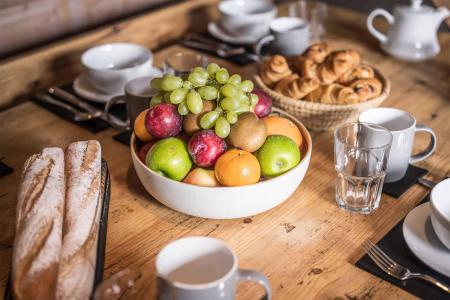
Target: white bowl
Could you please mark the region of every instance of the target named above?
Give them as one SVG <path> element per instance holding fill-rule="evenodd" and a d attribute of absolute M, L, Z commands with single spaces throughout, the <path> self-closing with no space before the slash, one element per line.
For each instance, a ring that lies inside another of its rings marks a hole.
<path fill-rule="evenodd" d="M 260 0 L 230 0 L 226 1 L 222 1 L 219 5 L 218 8 L 222 16 L 222 18 L 220 22 L 223 28 L 229 33 L 233 35 L 239 36 L 243 35 L 247 36 L 249 35 L 258 38 L 268 33 L 269 31 L 269 23 L 277 14 L 277 7 L 268 1 Z"/>
<path fill-rule="evenodd" d="M 123 93 L 125 84 L 130 80 L 139 77 L 148 75 L 152 68 L 153 60 L 153 55 L 150 50 L 140 45 L 129 43 L 112 43 L 94 47 L 89 49 L 82 54 L 81 61 L 85 68 L 90 82 L 94 87 L 100 91 L 111 94 L 119 94 Z"/>
<path fill-rule="evenodd" d="M 430 204 L 431 209 L 430 211 L 431 221 L 435 232 L 438 237 L 445 246 L 450 249 L 450 186 L 450 179 L 445 179 L 436 185 L 433 189 L 430 196 L 431 199 Z"/>
<path fill-rule="evenodd" d="M 147 167 L 137 156 L 135 144 L 136 139 L 133 133 L 131 140 L 131 156 L 138 177 L 145 188 L 153 197 L 163 204 L 175 210 L 189 215 L 206 218 L 223 219 L 241 218 L 258 214 L 273 208 L 288 199 L 294 192 L 302 181 L 308 168 L 311 156 L 312 146 L 311 136 L 304 125 L 288 114 L 274 109 L 282 116 L 289 118 L 298 126 L 303 136 L 303 146 L 301 162 L 295 167 L 284 174 L 274 178 L 249 185 L 234 187 L 202 187 L 172 180 L 158 174 Z"/>

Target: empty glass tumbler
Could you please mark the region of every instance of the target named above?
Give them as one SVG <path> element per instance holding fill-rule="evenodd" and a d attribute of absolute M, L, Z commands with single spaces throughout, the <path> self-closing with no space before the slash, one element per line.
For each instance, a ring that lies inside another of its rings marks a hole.
<path fill-rule="evenodd" d="M 337 172 L 336 187 L 336 201 L 338 206 L 343 209 L 364 214 L 369 214 L 375 209 L 379 207 L 382 188 L 385 176 L 388 157 L 392 141 L 392 134 L 388 130 L 381 126 L 368 123 L 347 123 L 335 129 L 334 139 L 335 168 Z"/>
<path fill-rule="evenodd" d="M 165 74 L 171 74 L 177 76 L 185 76 L 189 74 L 190 70 L 196 67 L 200 67 L 207 68 L 208 61 L 206 57 L 200 54 L 189 52 L 176 52 L 165 59 L 163 68 Z"/>
<path fill-rule="evenodd" d="M 316 42 L 322 40 L 325 34 L 325 27 L 324 22 L 327 15 L 327 5 L 322 2 L 309 0 L 301 0 L 299 1 L 295 1 L 289 4 L 288 8 L 290 16 L 300 18 L 308 22 L 310 26 L 311 38 L 311 42 Z"/>

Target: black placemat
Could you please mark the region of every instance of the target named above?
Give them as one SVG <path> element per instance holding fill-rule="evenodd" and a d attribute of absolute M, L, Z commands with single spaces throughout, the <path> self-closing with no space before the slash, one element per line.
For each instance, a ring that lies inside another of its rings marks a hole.
<path fill-rule="evenodd" d="M 113 136 L 113 139 L 123 144 L 128 146 L 130 145 L 131 137 L 131 132 L 130 130 L 126 130 L 118 134 Z"/>
<path fill-rule="evenodd" d="M 13 173 L 14 170 L 11 167 L 0 161 L 0 177 L 2 177 L 7 175 Z"/>
<path fill-rule="evenodd" d="M 413 165 L 409 165 L 405 176 L 401 180 L 394 182 L 388 183 L 384 183 L 383 188 L 383 192 L 393 197 L 398 198 L 404 193 L 412 186 L 417 183 L 419 178 L 423 177 L 423 176 L 429 172 L 427 170 Z"/>
<path fill-rule="evenodd" d="M 390 232 L 377 243 L 378 246 L 389 255 L 392 259 L 408 268 L 413 272 L 418 272 L 427 274 L 432 276 L 438 280 L 450 286 L 450 278 L 443 275 L 433 270 L 420 261 L 409 249 L 403 237 L 402 228 L 404 219 L 401 220 Z M 429 283 L 416 279 L 411 279 L 404 281 L 398 280 L 388 275 L 378 268 L 368 255 L 364 255 L 360 260 L 356 262 L 356 266 L 403 289 L 423 299 L 450 299 L 450 295 Z M 419 205 L 430 200 L 428 194 L 419 204 Z"/>
<path fill-rule="evenodd" d="M 109 128 L 110 127 L 109 123 L 99 118 L 86 121 L 78 122 L 73 121 L 73 114 L 65 109 L 40 101 L 39 101 L 37 97 L 32 97 L 33 101 L 40 106 L 46 109 L 68 121 L 81 127 L 93 133 L 97 133 Z M 85 101 L 103 111 L 105 105 L 100 103 L 95 103 L 84 98 L 75 93 L 72 87 L 72 82 L 64 85 L 58 86 L 62 89 L 70 93 L 75 95 L 79 98 Z M 124 104 L 117 104 L 112 107 L 110 111 L 111 114 L 123 120 L 126 119 L 126 108 Z M 51 95 L 53 97 L 62 100 L 55 96 Z M 80 108 L 74 107 L 78 109 Z"/>

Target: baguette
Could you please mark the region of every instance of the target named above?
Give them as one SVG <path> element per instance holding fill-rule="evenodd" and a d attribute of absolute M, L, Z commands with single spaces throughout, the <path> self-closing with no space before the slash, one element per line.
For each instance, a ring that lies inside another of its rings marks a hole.
<path fill-rule="evenodd" d="M 59 148 L 44 148 L 41 153 L 34 154 L 25 162 L 18 194 L 16 227 L 12 265 L 12 293 L 15 300 L 26 299 L 55 299 L 56 287 L 61 250 L 62 232 L 65 192 L 64 161 L 64 152 Z"/>
<path fill-rule="evenodd" d="M 98 141 L 84 141 L 70 144 L 65 153 L 67 183 L 65 217 L 63 231 L 63 241 L 59 275 L 57 285 L 57 299 L 89 299 L 93 288 L 97 250 L 98 233 L 101 208 L 100 197 L 101 173 L 101 148 Z"/>

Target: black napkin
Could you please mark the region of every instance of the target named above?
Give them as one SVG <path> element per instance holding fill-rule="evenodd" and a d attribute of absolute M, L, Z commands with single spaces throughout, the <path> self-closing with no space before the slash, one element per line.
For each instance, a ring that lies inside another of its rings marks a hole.
<path fill-rule="evenodd" d="M 418 179 L 422 177 L 429 172 L 427 170 L 413 165 L 409 165 L 407 171 L 405 175 L 401 180 L 394 182 L 388 183 L 384 183 L 383 188 L 383 192 L 393 197 L 398 198 L 412 186 L 417 183 Z"/>
<path fill-rule="evenodd" d="M 131 132 L 130 130 L 126 130 L 118 134 L 113 136 L 113 139 L 123 144 L 129 146 L 130 144 L 131 136 Z"/>
<path fill-rule="evenodd" d="M 408 268 L 413 272 L 425 273 L 450 286 L 450 278 L 447 277 L 433 270 L 420 261 L 409 249 L 404 239 L 402 231 L 403 219 L 384 237 L 376 244 L 394 260 L 398 263 Z M 404 281 L 398 280 L 388 275 L 378 268 L 368 255 L 364 255 L 355 265 L 360 268 L 381 278 L 423 299 L 450 299 L 449 295 L 440 289 L 427 282 L 416 279 L 411 279 Z M 430 200 L 428 194 L 419 204 L 419 205 Z"/>
<path fill-rule="evenodd" d="M 10 167 L 4 163 L 0 161 L 0 177 L 6 176 L 7 175 L 13 173 L 14 169 Z"/>
<path fill-rule="evenodd" d="M 78 122 L 74 122 L 72 113 L 62 108 L 41 101 L 40 102 L 36 96 L 33 101 L 40 106 L 52 112 L 68 121 L 81 127 L 93 133 L 97 133 L 109 128 L 110 127 L 109 123 L 99 118 L 86 121 Z M 72 87 L 72 82 L 64 85 L 60 86 L 60 88 L 70 93 L 75 95 L 79 98 L 87 102 L 101 110 L 103 110 L 105 105 L 100 103 L 95 103 L 88 100 L 76 94 Z M 125 104 L 117 104 L 112 107 L 110 111 L 111 114 L 123 120 L 126 119 L 126 109 Z M 56 96 L 52 95 L 50 96 L 57 98 Z M 74 107 L 78 109 L 80 108 Z"/>

